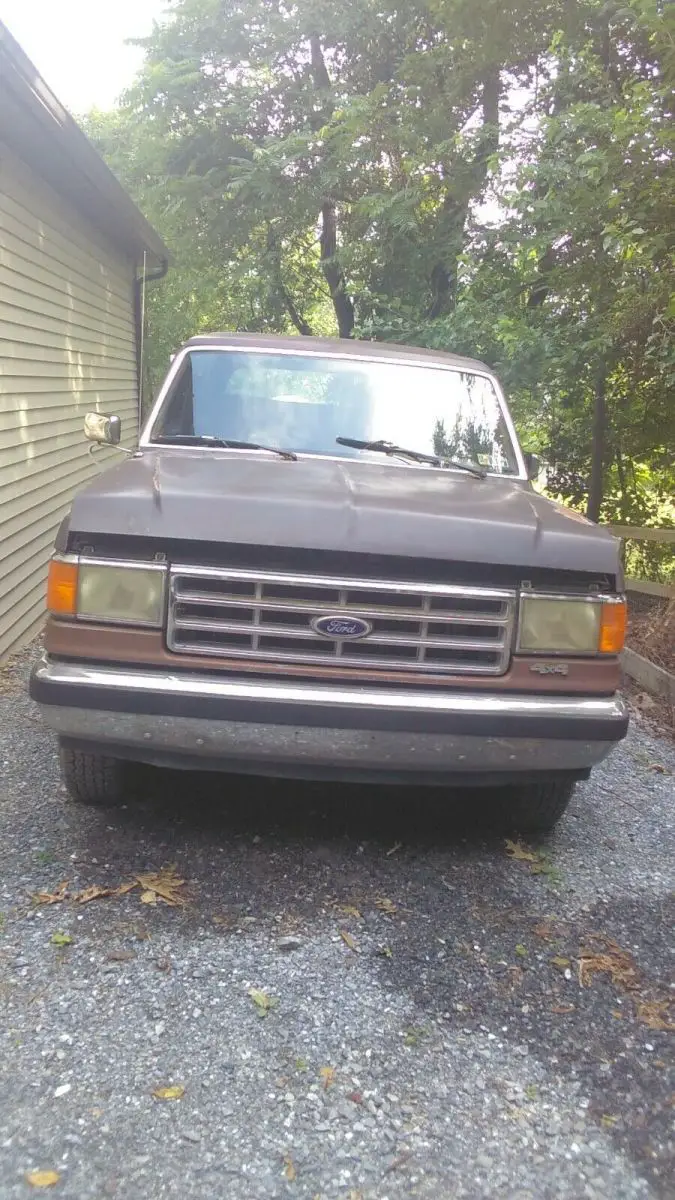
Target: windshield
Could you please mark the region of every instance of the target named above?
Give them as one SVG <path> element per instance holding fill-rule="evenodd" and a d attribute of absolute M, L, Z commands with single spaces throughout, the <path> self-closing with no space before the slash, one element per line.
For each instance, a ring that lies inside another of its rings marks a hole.
<path fill-rule="evenodd" d="M 491 473 L 517 474 L 518 468 L 514 450 L 491 379 L 470 372 L 438 367 L 301 354 L 281 354 L 195 349 L 187 354 L 152 427 L 151 440 L 171 441 L 193 436 L 252 443 L 310 454 L 383 461 L 374 451 L 338 445 L 336 439 L 342 437 L 370 442 L 387 441 L 429 455 L 476 463 Z"/>

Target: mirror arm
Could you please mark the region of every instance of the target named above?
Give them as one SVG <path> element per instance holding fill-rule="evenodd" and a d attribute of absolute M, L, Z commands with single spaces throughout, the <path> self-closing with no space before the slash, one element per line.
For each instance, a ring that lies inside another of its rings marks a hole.
<path fill-rule="evenodd" d="M 126 455 L 133 456 L 139 452 L 130 449 L 119 444 L 100 442 L 94 442 L 89 446 L 88 451 L 90 455 L 94 455 L 99 450 L 106 448 L 112 449 Z"/>

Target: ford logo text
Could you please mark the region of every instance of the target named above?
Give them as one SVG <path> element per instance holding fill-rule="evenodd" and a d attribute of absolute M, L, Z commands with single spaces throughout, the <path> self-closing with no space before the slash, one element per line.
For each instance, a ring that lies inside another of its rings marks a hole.
<path fill-rule="evenodd" d="M 356 640 L 368 636 L 372 631 L 372 624 L 358 617 L 335 615 L 327 615 L 313 619 L 311 625 L 314 631 L 324 637 L 336 640 Z"/>

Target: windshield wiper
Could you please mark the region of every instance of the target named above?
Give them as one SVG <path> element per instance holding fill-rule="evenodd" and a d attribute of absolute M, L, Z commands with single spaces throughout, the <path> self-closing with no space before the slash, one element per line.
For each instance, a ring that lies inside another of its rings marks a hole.
<path fill-rule="evenodd" d="M 218 448 L 240 449 L 261 450 L 276 454 L 289 461 L 297 461 L 297 455 L 292 451 L 253 442 L 225 439 L 208 434 L 176 434 L 172 435 L 158 435 L 155 440 L 163 444 L 181 444 L 197 446 L 206 445 Z"/>
<path fill-rule="evenodd" d="M 337 443 L 348 447 L 382 453 L 393 456 L 398 455 L 409 458 L 414 461 L 438 467 L 459 469 L 464 470 L 481 479 L 486 477 L 487 472 L 477 464 L 439 457 L 404 448 L 388 441 L 381 440 L 369 442 L 345 437 L 336 437 Z"/>

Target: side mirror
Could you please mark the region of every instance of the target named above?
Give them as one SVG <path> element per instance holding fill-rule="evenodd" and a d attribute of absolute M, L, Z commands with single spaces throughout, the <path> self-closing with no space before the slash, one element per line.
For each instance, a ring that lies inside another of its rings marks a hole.
<path fill-rule="evenodd" d="M 84 435 L 87 440 L 100 444 L 115 446 L 119 445 L 121 438 L 121 419 L 117 416 L 107 416 L 93 412 L 88 412 L 84 420 Z"/>
<path fill-rule="evenodd" d="M 541 461 L 538 455 L 527 451 L 524 455 L 525 464 L 529 481 L 536 480 L 541 470 Z"/>

